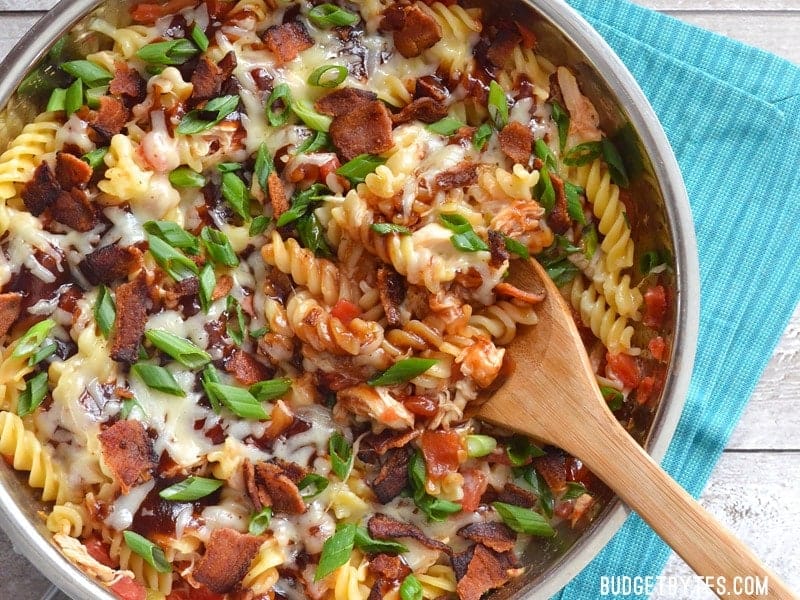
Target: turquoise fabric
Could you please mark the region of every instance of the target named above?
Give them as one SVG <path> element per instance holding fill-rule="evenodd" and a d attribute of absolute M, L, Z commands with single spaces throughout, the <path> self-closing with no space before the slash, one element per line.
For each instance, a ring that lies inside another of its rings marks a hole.
<path fill-rule="evenodd" d="M 701 274 L 701 316 L 697 356 L 686 406 L 663 465 L 692 495 L 699 496 L 800 297 L 800 69 L 783 59 L 620 0 L 568 0 L 600 33 L 628 66 L 654 107 L 678 159 L 687 186 L 697 234 Z M 555 597 L 559 600 L 593 600 L 600 597 L 600 577 L 605 575 L 652 576 L 661 573 L 669 554 L 667 546 L 634 514 L 594 561 Z"/>

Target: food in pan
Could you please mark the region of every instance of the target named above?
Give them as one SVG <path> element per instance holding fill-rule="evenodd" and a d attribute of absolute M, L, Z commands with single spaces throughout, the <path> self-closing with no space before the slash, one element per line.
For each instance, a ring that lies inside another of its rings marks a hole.
<path fill-rule="evenodd" d="M 540 260 L 570 301 L 606 398 L 621 420 L 658 399 L 670 344 L 661 336 L 672 292 L 661 278 L 670 261 L 660 251 L 636 252 L 632 232 L 637 225 L 625 164 L 572 71 L 537 54 L 537 37 L 523 25 L 454 3 L 175 1 L 135 5 L 124 28 L 96 18 L 90 25 L 108 49 L 57 64 L 63 83 L 0 157 L 0 335 L 0 454 L 53 504 L 43 518 L 66 557 L 122 598 L 478 598 L 522 573 L 534 542 L 594 517 L 602 489 L 577 459 L 470 419 L 471 412 L 512 370 L 503 348 L 535 323 L 539 293 L 515 287 L 508 275 L 518 261 Z"/>

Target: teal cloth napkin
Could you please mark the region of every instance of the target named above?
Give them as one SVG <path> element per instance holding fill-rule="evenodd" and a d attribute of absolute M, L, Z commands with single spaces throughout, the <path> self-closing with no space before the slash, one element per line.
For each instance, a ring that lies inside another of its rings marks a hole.
<path fill-rule="evenodd" d="M 783 59 L 621 0 L 568 0 L 601 34 L 627 65 L 651 102 L 676 153 L 688 190 L 698 241 L 701 276 L 701 315 L 697 356 L 687 401 L 674 439 L 663 462 L 664 468 L 694 496 L 699 496 L 800 297 L 800 69 Z M 593 600 L 600 597 L 600 577 L 606 575 L 653 576 L 662 572 L 670 551 L 639 517 L 631 514 L 621 530 L 591 564 L 555 597 L 559 600 Z"/>

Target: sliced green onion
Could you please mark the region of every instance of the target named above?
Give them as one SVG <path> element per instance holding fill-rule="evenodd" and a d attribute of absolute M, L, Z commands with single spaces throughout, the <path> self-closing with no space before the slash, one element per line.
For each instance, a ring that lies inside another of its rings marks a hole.
<path fill-rule="evenodd" d="M 64 88 L 55 88 L 52 92 L 46 107 L 46 112 L 56 112 L 65 110 L 66 94 L 67 90 Z"/>
<path fill-rule="evenodd" d="M 188 277 L 195 276 L 198 274 L 199 270 L 196 264 L 191 260 L 157 236 L 153 235 L 148 235 L 148 242 L 149 250 L 158 265 L 174 279 L 180 281 Z"/>
<path fill-rule="evenodd" d="M 568 133 L 569 132 L 570 120 L 569 114 L 564 110 L 558 102 L 552 102 L 552 117 L 557 126 L 560 150 L 563 152 L 566 145 Z"/>
<path fill-rule="evenodd" d="M 268 180 L 269 174 L 275 170 L 272 158 L 269 153 L 266 143 L 262 142 L 259 147 L 256 157 L 254 169 L 254 175 L 258 182 L 260 187 L 266 196 L 268 193 Z"/>
<path fill-rule="evenodd" d="M 261 402 L 274 400 L 283 396 L 291 389 L 292 381 L 290 378 L 279 378 L 263 381 L 253 384 L 249 389 L 249 393 L 254 396 L 257 400 Z"/>
<path fill-rule="evenodd" d="M 467 455 L 471 458 L 478 458 L 486 456 L 494 451 L 497 446 L 497 442 L 495 438 L 486 435 L 472 434 L 466 436 Z"/>
<path fill-rule="evenodd" d="M 250 209 L 250 195 L 243 180 L 236 174 L 232 172 L 226 172 L 222 174 L 221 191 L 223 196 L 235 213 L 247 221 L 251 220 Z"/>
<path fill-rule="evenodd" d="M 593 224 L 590 224 L 583 228 L 581 238 L 581 245 L 584 255 L 587 259 L 591 259 L 594 255 L 597 249 L 599 243 L 597 231 Z"/>
<path fill-rule="evenodd" d="M 606 401 L 611 411 L 616 411 L 621 409 L 624 404 L 624 395 L 618 390 L 609 386 L 600 386 L 600 391 L 603 397 Z"/>
<path fill-rule="evenodd" d="M 271 126 L 276 127 L 286 124 L 291 114 L 292 108 L 292 97 L 291 90 L 287 84 L 282 83 L 274 87 L 268 98 L 265 109 L 268 122 Z M 276 103 L 282 104 L 283 108 L 276 111 L 275 106 Z"/>
<path fill-rule="evenodd" d="M 425 513 L 429 521 L 445 521 L 450 515 L 458 513 L 462 510 L 462 506 L 455 502 L 434 497 L 428 494 L 422 494 L 415 498 L 415 502 L 416 506 Z"/>
<path fill-rule="evenodd" d="M 341 166 L 336 170 L 336 174 L 346 177 L 354 184 L 363 182 L 368 174 L 373 173 L 377 167 L 385 163 L 386 159 L 380 156 L 368 154 L 361 154 Z"/>
<path fill-rule="evenodd" d="M 547 168 L 545 167 L 541 167 L 539 180 L 534 188 L 534 195 L 536 195 L 542 207 L 548 212 L 554 208 L 555 204 L 555 190 Z"/>
<path fill-rule="evenodd" d="M 601 156 L 603 151 L 601 142 L 586 142 L 573 147 L 566 152 L 563 158 L 564 164 L 568 166 L 583 166 Z"/>
<path fill-rule="evenodd" d="M 615 145 L 609 140 L 604 138 L 601 143 L 603 157 L 607 164 L 612 181 L 616 184 L 623 187 L 627 187 L 630 183 L 624 163 L 620 154 Z"/>
<path fill-rule="evenodd" d="M 98 292 L 94 307 L 94 317 L 97 324 L 104 337 L 108 338 L 115 320 L 116 314 L 116 309 L 114 301 L 109 291 L 105 285 L 99 285 Z"/>
<path fill-rule="evenodd" d="M 321 184 L 313 184 L 311 187 L 298 193 L 293 197 L 291 207 L 280 216 L 277 221 L 277 226 L 281 227 L 295 221 L 310 212 L 315 202 L 319 201 L 319 195 L 325 191 L 327 191 L 327 187 Z"/>
<path fill-rule="evenodd" d="M 46 370 L 38 374 L 27 381 L 25 388 L 18 398 L 17 407 L 17 413 L 20 417 L 24 417 L 32 413 L 40 406 L 46 395 L 48 390 L 48 374 Z"/>
<path fill-rule="evenodd" d="M 450 136 L 456 133 L 459 129 L 465 125 L 462 121 L 448 116 L 434 123 L 427 125 L 426 128 L 430 131 L 445 136 Z"/>
<path fill-rule="evenodd" d="M 318 566 L 316 570 L 314 580 L 318 581 L 323 578 L 332 573 L 349 560 L 353 550 L 355 541 L 356 525 L 349 523 L 344 523 L 338 527 L 336 532 L 329 538 L 324 543 Z"/>
<path fill-rule="evenodd" d="M 444 213 L 439 215 L 439 219 L 442 225 L 443 225 L 455 233 L 450 239 L 454 247 L 463 252 L 489 251 L 489 247 L 476 233 L 467 219 L 459 214 Z"/>
<path fill-rule="evenodd" d="M 390 223 L 374 223 L 370 226 L 372 230 L 381 235 L 397 234 L 402 235 L 411 235 L 412 231 L 408 227 L 401 225 Z"/>
<path fill-rule="evenodd" d="M 28 365 L 30 366 L 34 366 L 41 362 L 56 352 L 59 346 L 54 342 L 48 344 L 43 346 L 38 350 L 29 358 Z"/>
<path fill-rule="evenodd" d="M 586 225 L 586 220 L 581 202 L 581 198 L 585 191 L 582 188 L 564 180 L 564 186 L 568 215 L 580 225 Z"/>
<path fill-rule="evenodd" d="M 327 478 L 315 473 L 311 473 L 302 478 L 297 485 L 299 491 L 309 490 L 305 494 L 301 494 L 304 500 L 309 500 L 315 497 L 324 491 L 327 487 L 329 483 Z"/>
<path fill-rule="evenodd" d="M 655 250 L 649 251 L 643 254 L 640 260 L 640 269 L 643 276 L 648 274 L 661 265 L 666 264 L 667 260 L 666 256 L 662 252 Z"/>
<path fill-rule="evenodd" d="M 225 483 L 220 480 L 194 476 L 190 476 L 185 480 L 172 485 L 160 491 L 159 496 L 164 499 L 179 502 L 184 502 L 193 501 L 208 496 L 220 488 Z"/>
<path fill-rule="evenodd" d="M 263 233 L 268 227 L 271 221 L 271 218 L 264 215 L 259 215 L 253 219 L 250 225 L 248 233 L 250 237 L 254 237 L 259 235 Z"/>
<path fill-rule="evenodd" d="M 538 513 L 532 510 L 501 502 L 495 502 L 491 504 L 505 524 L 515 531 L 526 534 L 541 537 L 554 537 L 555 531 L 545 517 Z"/>
<path fill-rule="evenodd" d="M 519 435 L 514 435 L 506 448 L 507 455 L 512 465 L 518 467 L 529 463 L 531 458 L 544 456 L 545 452 L 540 448 L 534 444 L 526 437 Z"/>
<path fill-rule="evenodd" d="M 226 173 L 231 172 L 238 171 L 242 169 L 242 165 L 238 163 L 230 162 L 223 163 L 219 163 L 217 166 L 217 170 L 221 173 Z"/>
<path fill-rule="evenodd" d="M 332 434 L 329 440 L 329 452 L 332 470 L 342 481 L 346 481 L 351 471 L 354 460 L 353 448 L 349 442 L 342 434 L 337 431 Z"/>
<path fill-rule="evenodd" d="M 185 251 L 190 254 L 195 255 L 199 253 L 199 241 L 197 237 L 191 234 L 177 224 L 171 221 L 146 221 L 143 227 L 146 232 L 151 235 L 159 238 L 171 246 Z"/>
<path fill-rule="evenodd" d="M 145 45 L 136 52 L 136 56 L 145 62 L 157 65 L 179 65 L 184 63 L 194 56 L 200 53 L 198 49 L 191 41 L 185 39 L 179 39 L 177 40 L 158 42 Z"/>
<path fill-rule="evenodd" d="M 299 218 L 296 223 L 296 227 L 298 231 L 298 235 L 303 246 L 314 252 L 315 256 L 329 258 L 333 255 L 327 243 L 324 229 L 315 213 L 311 212 Z"/>
<path fill-rule="evenodd" d="M 218 396 L 215 395 L 214 391 L 209 388 L 209 385 L 213 383 L 220 383 L 220 378 L 216 369 L 211 363 L 205 366 L 201 380 L 202 385 L 213 411 L 217 414 L 220 414 L 221 410 L 221 403 Z"/>
<path fill-rule="evenodd" d="M 312 136 L 307 138 L 296 150 L 296 154 L 309 153 L 315 152 L 329 146 L 331 142 L 329 135 L 327 133 L 320 131 L 315 131 Z"/>
<path fill-rule="evenodd" d="M 503 234 L 505 246 L 506 250 L 515 255 L 521 258 L 526 260 L 530 258 L 530 254 L 528 249 L 525 245 L 518 241 L 510 237 Z"/>
<path fill-rule="evenodd" d="M 163 330 L 150 329 L 145 332 L 145 337 L 157 348 L 174 359 L 181 364 L 191 369 L 198 369 L 208 363 L 211 359 L 210 355 L 206 352 L 187 340 Z"/>
<path fill-rule="evenodd" d="M 247 419 L 260 420 L 267 420 L 269 417 L 257 399 L 245 389 L 215 382 L 208 382 L 206 389 L 223 405 L 234 414 L 239 417 Z"/>
<path fill-rule="evenodd" d="M 194 23 L 189 33 L 192 39 L 201 52 L 205 52 L 209 46 L 209 40 L 204 31 L 195 23 Z"/>
<path fill-rule="evenodd" d="M 373 539 L 369 534 L 367 529 L 363 527 L 357 527 L 354 539 L 355 546 L 367 554 L 379 554 L 383 553 L 390 554 L 399 554 L 408 552 L 408 548 L 404 545 L 395 541 L 379 540 Z"/>
<path fill-rule="evenodd" d="M 248 531 L 251 535 L 259 536 L 265 533 L 269 526 L 272 515 L 272 511 L 271 507 L 265 507 L 259 512 L 252 515 L 249 522 Z"/>
<path fill-rule="evenodd" d="M 438 363 L 438 359 L 417 358 L 413 357 L 398 361 L 380 375 L 371 379 L 367 383 L 371 386 L 390 386 L 405 383 L 426 372 L 431 368 Z"/>
<path fill-rule="evenodd" d="M 561 500 L 569 500 L 576 499 L 584 495 L 589 493 L 585 486 L 581 483 L 572 481 L 567 483 L 567 488 L 566 492 L 562 496 Z"/>
<path fill-rule="evenodd" d="M 252 339 L 258 339 L 262 337 L 266 334 L 269 333 L 270 329 L 268 326 L 264 326 L 255 330 L 251 330 L 249 334 Z"/>
<path fill-rule="evenodd" d="M 76 79 L 67 89 L 65 95 L 65 100 L 64 109 L 67 116 L 70 116 L 83 106 L 83 102 L 84 90 L 82 80 Z"/>
<path fill-rule="evenodd" d="M 338 65 L 324 65 L 315 69 L 308 77 L 308 83 L 314 86 L 326 88 L 334 88 L 344 82 L 348 74 L 348 68 Z"/>
<path fill-rule="evenodd" d="M 138 362 L 132 366 L 131 370 L 135 374 L 149 387 L 167 394 L 185 398 L 186 393 L 177 382 L 171 372 L 163 367 L 146 363 Z"/>
<path fill-rule="evenodd" d="M 236 110 L 238 106 L 240 99 L 238 95 L 229 95 L 215 98 L 208 102 L 204 108 L 192 110 L 183 117 L 176 131 L 180 134 L 190 135 L 200 133 L 212 128 Z"/>
<path fill-rule="evenodd" d="M 422 585 L 419 581 L 413 574 L 409 574 L 404 579 L 400 586 L 399 593 L 401 600 L 422 600 L 423 596 L 423 589 Z"/>
<path fill-rule="evenodd" d="M 244 314 L 241 305 L 233 296 L 229 295 L 226 300 L 226 312 L 228 320 L 226 327 L 226 331 L 229 336 L 236 345 L 241 346 L 244 341 L 244 333 L 246 329 Z M 235 321 L 233 318 L 235 315 Z"/>
<path fill-rule="evenodd" d="M 464 216 L 456 213 L 443 213 L 438 216 L 441 224 L 450 230 L 455 233 L 463 233 L 472 230 L 472 226 Z"/>
<path fill-rule="evenodd" d="M 238 266 L 239 260 L 226 235 L 220 231 L 207 226 L 201 230 L 200 237 L 208 255 L 214 263 L 225 266 L 233 267 Z"/>
<path fill-rule="evenodd" d="M 85 154 L 82 158 L 85 162 L 91 166 L 93 170 L 96 170 L 105 164 L 104 159 L 108 152 L 108 148 L 98 148 Z"/>
<path fill-rule="evenodd" d="M 474 147 L 478 150 L 482 150 L 493 134 L 493 129 L 488 123 L 484 123 L 478 127 L 478 128 L 473 135 L 472 142 Z"/>
<path fill-rule="evenodd" d="M 63 63 L 60 65 L 60 69 L 74 77 L 82 80 L 87 86 L 94 87 L 105 85 L 109 83 L 113 78 L 112 73 L 100 66 L 87 60 L 76 60 Z"/>
<path fill-rule="evenodd" d="M 100 99 L 107 94 L 108 90 L 108 86 L 103 86 L 91 88 L 86 90 L 85 94 L 86 102 L 88 107 L 94 109 L 98 109 L 100 106 Z"/>
<path fill-rule="evenodd" d="M 543 139 L 537 139 L 534 144 L 534 150 L 535 154 L 544 164 L 549 170 L 555 171 L 557 168 L 557 160 L 555 155 Z"/>
<path fill-rule="evenodd" d="M 490 81 L 488 97 L 488 108 L 489 114 L 497 129 L 501 130 L 508 124 L 509 116 L 509 110 L 508 101 L 505 92 L 495 80 Z"/>
<path fill-rule="evenodd" d="M 169 176 L 169 180 L 172 185 L 178 188 L 202 188 L 206 183 L 206 179 L 202 174 L 198 173 L 187 166 L 180 166 L 171 172 Z"/>
<path fill-rule="evenodd" d="M 171 565 L 167 559 L 162 549 L 144 537 L 132 531 L 124 531 L 123 534 L 126 545 L 136 554 L 140 556 L 159 573 L 168 573 L 172 571 Z"/>
<path fill-rule="evenodd" d="M 12 354 L 12 358 L 19 358 L 31 355 L 37 350 L 56 324 L 52 319 L 46 319 L 30 327 L 22 337 L 18 341 Z"/>
<path fill-rule="evenodd" d="M 312 103 L 302 99 L 300 100 L 294 100 L 291 105 L 291 110 L 310 128 L 317 131 L 328 132 L 332 121 L 332 117 L 319 113 L 314 109 Z"/>
<path fill-rule="evenodd" d="M 147 415 L 143 408 L 136 398 L 128 398 L 122 402 L 120 408 L 119 417 L 124 420 L 128 419 L 133 411 L 133 410 L 138 409 L 141 413 L 143 417 L 146 417 Z"/>
<path fill-rule="evenodd" d="M 338 26 L 351 26 L 355 24 L 360 20 L 360 16 L 330 3 L 325 3 L 316 6 L 311 9 L 308 14 L 309 20 L 315 25 L 321 28 L 330 28 Z"/>
<path fill-rule="evenodd" d="M 209 262 L 207 262 L 200 271 L 198 278 L 199 282 L 199 298 L 202 310 L 206 313 L 208 313 L 212 300 L 213 293 L 216 286 L 216 277 L 213 265 Z"/>

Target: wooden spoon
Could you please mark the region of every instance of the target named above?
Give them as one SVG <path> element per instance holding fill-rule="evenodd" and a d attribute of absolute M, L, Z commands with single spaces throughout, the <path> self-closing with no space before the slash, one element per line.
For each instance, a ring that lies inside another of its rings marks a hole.
<path fill-rule="evenodd" d="M 623 428 L 612 414 L 599 390 L 594 373 L 569 309 L 558 290 L 537 261 L 531 260 L 532 269 L 516 269 L 512 276 L 515 285 L 524 290 L 544 290 L 547 296 L 538 309 L 539 323 L 515 340 L 507 350 L 516 364 L 514 372 L 479 410 L 478 418 L 559 447 L 583 461 L 590 470 L 607 484 L 628 506 L 634 510 L 701 576 L 726 578 L 728 597 L 783 600 L 799 598 L 739 540 L 717 521 L 657 465 Z M 767 596 L 732 595 L 733 578 L 742 576 L 769 578 L 769 592 Z"/>

